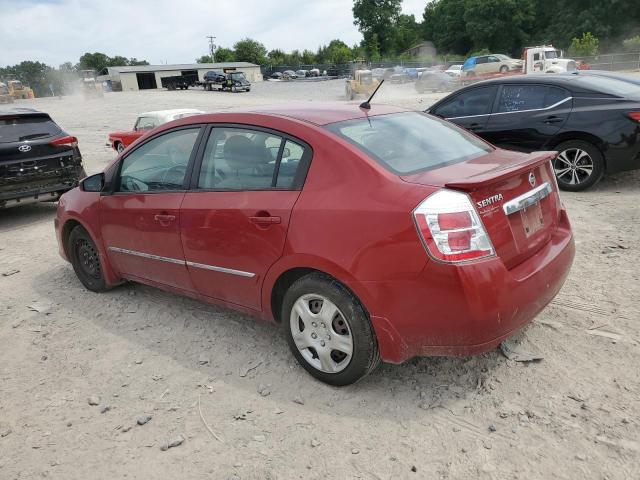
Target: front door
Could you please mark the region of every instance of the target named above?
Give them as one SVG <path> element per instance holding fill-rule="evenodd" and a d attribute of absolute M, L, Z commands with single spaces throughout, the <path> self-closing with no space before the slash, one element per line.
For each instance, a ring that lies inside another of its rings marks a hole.
<path fill-rule="evenodd" d="M 497 86 L 483 86 L 470 89 L 456 95 L 446 102 L 438 106 L 429 112 L 453 122 L 473 132 L 480 132 L 484 130 L 489 118 L 497 90 Z"/>
<path fill-rule="evenodd" d="M 114 192 L 101 197 L 101 220 L 103 241 L 111 264 L 124 277 L 160 284 L 187 290 L 192 290 L 185 262 L 180 235 L 180 207 L 184 197 L 186 174 L 201 127 L 191 127 L 171 131 L 151 139 L 131 152 L 122 159 L 118 174 L 114 177 Z"/>
<path fill-rule="evenodd" d="M 558 133 L 568 118 L 572 108 L 572 99 L 569 91 L 553 86 L 526 84 L 506 84 L 501 87 L 494 112 L 480 134 L 484 138 L 496 146 L 528 152 L 544 148 L 548 140 Z"/>
<path fill-rule="evenodd" d="M 180 211 L 182 239 L 186 262 L 194 286 L 202 295 L 257 310 L 261 308 L 260 295 L 262 283 L 267 271 L 282 255 L 292 210 L 299 195 L 310 160 L 311 150 L 302 143 L 276 133 L 255 129 L 221 126 L 211 129 L 200 167 L 194 174 L 192 189 L 186 194 Z"/>

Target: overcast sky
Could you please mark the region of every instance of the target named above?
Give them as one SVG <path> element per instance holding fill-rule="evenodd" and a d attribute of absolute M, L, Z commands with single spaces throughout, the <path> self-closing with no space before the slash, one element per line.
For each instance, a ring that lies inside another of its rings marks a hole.
<path fill-rule="evenodd" d="M 120 55 L 145 59 L 152 63 L 189 63 L 208 52 L 207 34 L 217 36 L 216 44 L 230 47 L 239 39 L 249 37 L 260 41 L 269 49 L 279 48 L 287 51 L 307 48 L 315 51 L 319 45 L 328 43 L 331 39 L 340 38 L 350 45 L 360 42 L 361 36 L 353 24 L 352 0 L 20 0 L 0 0 L 0 66 L 12 65 L 24 60 L 40 61 L 56 67 L 67 60 L 76 63 L 83 53 L 99 51 L 111 56 Z M 403 13 L 414 14 L 420 21 L 427 0 L 403 0 Z"/>

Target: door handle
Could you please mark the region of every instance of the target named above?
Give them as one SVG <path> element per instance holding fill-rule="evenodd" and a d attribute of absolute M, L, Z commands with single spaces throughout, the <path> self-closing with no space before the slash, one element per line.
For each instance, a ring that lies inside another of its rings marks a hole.
<path fill-rule="evenodd" d="M 550 116 L 545 119 L 544 123 L 550 124 L 559 123 L 563 122 L 564 120 L 563 118 L 555 116 Z"/>
<path fill-rule="evenodd" d="M 277 216 L 253 216 L 248 219 L 253 223 L 259 226 L 269 226 L 275 224 L 281 224 L 281 217 Z"/>
<path fill-rule="evenodd" d="M 164 214 L 157 214 L 154 216 L 154 220 L 162 226 L 167 226 L 172 223 L 175 219 L 176 218 L 174 215 Z"/>
<path fill-rule="evenodd" d="M 466 128 L 469 130 L 473 131 L 478 130 L 482 128 L 481 124 L 476 123 L 472 123 Z"/>

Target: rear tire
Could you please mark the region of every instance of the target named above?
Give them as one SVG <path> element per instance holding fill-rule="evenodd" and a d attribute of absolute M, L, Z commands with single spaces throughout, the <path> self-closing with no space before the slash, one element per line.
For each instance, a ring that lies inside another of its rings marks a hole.
<path fill-rule="evenodd" d="M 559 152 L 558 156 L 553 160 L 553 165 L 559 187 L 563 190 L 570 191 L 579 191 L 584 190 L 596 184 L 604 176 L 605 166 L 603 156 L 599 149 L 594 145 L 588 142 L 581 140 L 569 140 L 558 145 L 553 149 Z"/>
<path fill-rule="evenodd" d="M 67 241 L 67 245 L 66 249 L 74 270 L 78 278 L 87 289 L 96 292 L 102 292 L 109 289 L 105 281 L 102 267 L 98 250 L 94 242 L 88 232 L 81 226 L 76 226 L 71 232 Z"/>
<path fill-rule="evenodd" d="M 281 320 L 291 351 L 303 368 L 317 379 L 330 385 L 343 386 L 357 382 L 376 368 L 381 363 L 376 337 L 369 319 L 358 299 L 339 282 L 321 273 L 312 273 L 301 278 L 292 284 L 286 293 L 283 302 Z"/>

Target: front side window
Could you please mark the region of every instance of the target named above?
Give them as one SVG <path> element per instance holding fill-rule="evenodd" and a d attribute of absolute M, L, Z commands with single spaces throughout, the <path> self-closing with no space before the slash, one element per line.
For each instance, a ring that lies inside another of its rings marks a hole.
<path fill-rule="evenodd" d="M 485 115 L 491 113 L 491 110 L 497 88 L 496 86 L 489 86 L 487 87 L 475 88 L 457 95 L 449 101 L 436 108 L 434 112 L 435 114 L 444 118 L 449 118 L 469 116 Z"/>
<path fill-rule="evenodd" d="M 199 128 L 189 128 L 171 132 L 152 139 L 130 153 L 123 160 L 118 183 L 120 192 L 151 192 L 177 190 L 182 190 L 189 160 L 199 132 Z"/>
<path fill-rule="evenodd" d="M 212 129 L 205 148 L 198 180 L 198 189 L 229 190 L 262 190 L 275 188 L 290 189 L 296 188 L 295 180 L 306 149 L 296 143 L 269 132 L 233 127 L 221 127 Z"/>
<path fill-rule="evenodd" d="M 492 147 L 464 130 L 440 119 L 416 112 L 406 112 L 407 113 L 373 116 L 364 119 L 350 120 L 331 124 L 326 127 L 360 149 L 372 158 L 393 172 L 401 175 L 436 168 L 470 159 L 492 151 Z"/>

